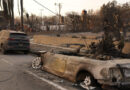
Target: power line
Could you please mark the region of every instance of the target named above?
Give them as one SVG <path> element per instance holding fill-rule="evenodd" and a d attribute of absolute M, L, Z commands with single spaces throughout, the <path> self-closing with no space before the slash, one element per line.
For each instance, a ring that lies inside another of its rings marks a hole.
<path fill-rule="evenodd" d="M 37 1 L 36 0 L 32 0 L 41 6 L 49 11 L 54 14 L 57 15 L 57 14 L 48 8 Z"/>

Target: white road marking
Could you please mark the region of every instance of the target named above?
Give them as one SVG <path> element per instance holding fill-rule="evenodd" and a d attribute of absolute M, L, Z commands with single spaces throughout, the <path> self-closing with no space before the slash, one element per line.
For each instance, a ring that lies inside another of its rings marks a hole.
<path fill-rule="evenodd" d="M 34 73 L 30 71 L 26 70 L 24 71 L 26 72 L 31 75 L 32 75 L 38 79 L 39 79 L 51 85 L 60 90 L 69 90 L 63 87 L 58 85 L 59 84 L 54 83 L 49 80 L 46 79 L 42 77 L 40 77 Z"/>
<path fill-rule="evenodd" d="M 14 64 L 3 58 L 1 60 L 6 63 L 12 66 L 14 65 Z"/>

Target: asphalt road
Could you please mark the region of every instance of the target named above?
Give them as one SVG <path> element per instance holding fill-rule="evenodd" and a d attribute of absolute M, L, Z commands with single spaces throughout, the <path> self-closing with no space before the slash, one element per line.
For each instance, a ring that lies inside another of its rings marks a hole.
<path fill-rule="evenodd" d="M 55 87 L 49 84 L 34 77 L 30 75 L 25 72 L 29 66 L 28 66 L 35 57 L 31 55 L 14 54 L 10 55 L 2 55 L 1 53 L 0 58 L 0 90 L 60 90 Z"/>

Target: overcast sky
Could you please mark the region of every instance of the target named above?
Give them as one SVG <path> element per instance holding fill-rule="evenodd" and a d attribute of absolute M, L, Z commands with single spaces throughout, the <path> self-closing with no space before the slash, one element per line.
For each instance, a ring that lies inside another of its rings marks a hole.
<path fill-rule="evenodd" d="M 61 14 L 64 15 L 65 15 L 66 12 L 69 12 L 74 11 L 79 13 L 84 9 L 88 10 L 91 9 L 95 10 L 99 10 L 101 6 L 105 3 L 109 2 L 110 1 L 114 1 L 112 0 L 35 0 L 39 2 L 51 10 L 56 13 L 58 12 L 58 6 L 55 6 L 55 3 L 61 3 L 62 5 Z M 32 13 L 37 15 L 41 15 L 41 10 L 43 15 L 43 16 L 54 15 L 54 14 L 45 9 L 36 3 L 32 0 L 23 0 L 24 2 L 24 7 L 26 11 L 30 14 L 32 14 Z M 18 14 L 18 10 L 17 5 L 18 7 L 17 1 L 19 0 L 14 0 L 15 4 L 15 14 L 16 16 L 20 15 Z M 118 0 L 116 1 L 120 4 L 128 2 L 130 2 L 130 0 Z"/>

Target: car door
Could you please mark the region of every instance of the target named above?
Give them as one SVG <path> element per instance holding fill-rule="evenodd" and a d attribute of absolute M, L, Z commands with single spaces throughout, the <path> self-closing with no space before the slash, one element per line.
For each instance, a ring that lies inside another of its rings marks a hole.
<path fill-rule="evenodd" d="M 47 69 L 46 70 L 57 75 L 58 75 L 62 76 L 65 72 L 66 68 L 66 59 L 67 61 L 66 57 L 62 56 L 60 56 L 57 54 L 50 54 L 46 55 L 46 57 L 44 59 L 44 63 L 43 67 Z"/>

